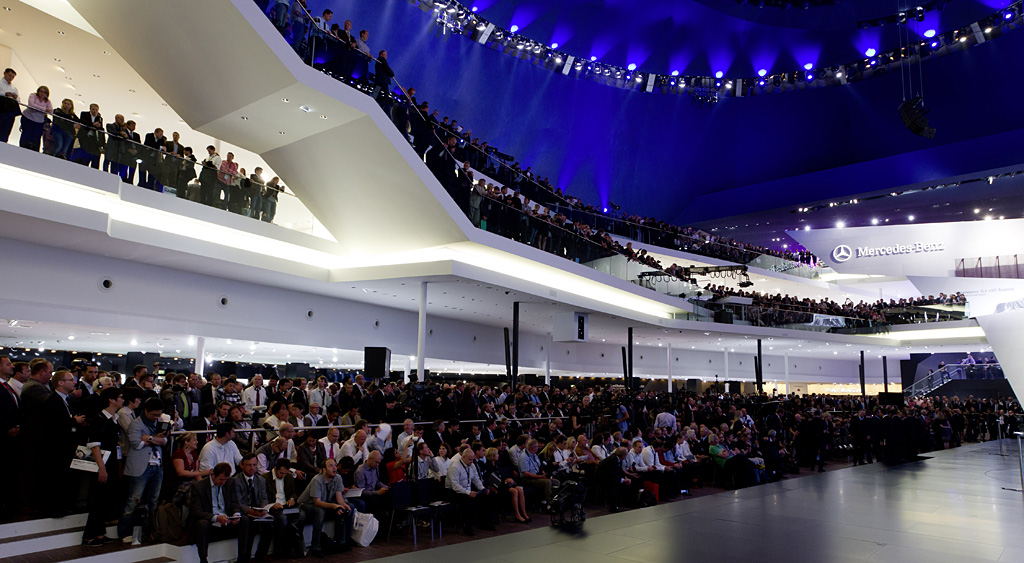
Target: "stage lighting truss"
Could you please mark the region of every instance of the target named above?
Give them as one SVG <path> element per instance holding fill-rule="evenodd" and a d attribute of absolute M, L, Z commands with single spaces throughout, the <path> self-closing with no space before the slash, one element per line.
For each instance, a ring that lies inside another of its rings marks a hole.
<path fill-rule="evenodd" d="M 656 94 L 690 96 L 695 106 L 711 105 L 725 98 L 741 98 L 833 86 L 841 86 L 900 69 L 905 65 L 917 64 L 931 57 L 942 56 L 984 43 L 1021 26 L 1024 0 L 1020 0 L 969 25 L 904 44 L 899 48 L 883 52 L 868 51 L 871 55 L 840 65 L 745 77 L 684 76 L 677 73 L 657 74 L 599 62 L 593 57 L 578 56 L 539 42 L 496 25 L 454 0 L 408 0 L 431 16 L 441 35 L 464 35 L 488 47 L 560 74 L 578 79 L 585 79 L 618 88 Z M 934 0 L 881 18 L 859 22 L 861 27 L 888 25 L 908 26 L 923 21 L 925 12 L 942 9 L 949 0 Z M 782 0 L 736 0 L 740 3 L 758 7 L 811 9 L 837 4 L 839 0 L 788 1 Z"/>

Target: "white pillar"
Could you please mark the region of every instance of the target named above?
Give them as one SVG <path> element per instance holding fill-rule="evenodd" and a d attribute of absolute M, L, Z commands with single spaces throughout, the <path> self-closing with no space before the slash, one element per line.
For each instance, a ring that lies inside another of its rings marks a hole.
<path fill-rule="evenodd" d="M 785 364 L 784 367 L 785 387 L 787 395 L 791 393 L 790 386 L 790 362 L 788 354 L 784 354 L 784 360 Z"/>
<path fill-rule="evenodd" d="M 420 287 L 420 295 L 418 319 L 417 352 L 417 372 L 419 381 L 425 381 L 425 348 L 426 326 L 427 288 L 427 282 L 421 282 Z"/>
<path fill-rule="evenodd" d="M 667 348 L 667 391 L 671 394 L 673 391 L 673 385 L 672 362 L 672 347 L 670 343 Z"/>
<path fill-rule="evenodd" d="M 725 365 L 724 370 L 724 380 L 727 381 L 729 380 L 729 375 L 730 371 L 729 364 L 729 353 L 727 350 L 723 352 L 724 354 L 724 361 Z"/>
<path fill-rule="evenodd" d="M 408 385 L 411 371 L 411 359 L 409 356 L 405 356 L 404 363 L 404 367 L 403 380 Z"/>
<path fill-rule="evenodd" d="M 545 349 L 546 353 L 545 366 L 545 385 L 551 385 L 551 349 L 553 341 L 552 333 L 548 333 L 547 345 Z"/>
<path fill-rule="evenodd" d="M 203 377 L 205 370 L 205 337 L 197 337 L 196 340 L 195 365 L 195 372 L 201 377 Z"/>

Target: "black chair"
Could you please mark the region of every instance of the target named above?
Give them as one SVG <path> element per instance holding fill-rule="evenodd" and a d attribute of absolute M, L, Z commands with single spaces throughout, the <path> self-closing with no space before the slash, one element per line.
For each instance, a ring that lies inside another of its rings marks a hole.
<path fill-rule="evenodd" d="M 454 505 L 446 500 L 444 494 L 446 490 L 442 484 L 433 479 L 426 479 L 417 482 L 417 491 L 418 505 L 432 508 L 431 523 L 432 540 L 433 538 L 433 524 L 436 520 L 438 524 L 439 539 L 443 539 L 443 524 L 442 515 L 453 510 Z"/>
<path fill-rule="evenodd" d="M 417 542 L 417 516 L 429 517 L 431 524 L 431 539 L 433 539 L 433 517 L 434 511 L 433 507 L 426 505 L 420 505 L 415 503 L 412 484 L 406 481 L 393 484 L 390 488 L 392 503 L 387 538 L 390 539 L 396 513 L 403 512 L 413 532 L 414 546 Z"/>

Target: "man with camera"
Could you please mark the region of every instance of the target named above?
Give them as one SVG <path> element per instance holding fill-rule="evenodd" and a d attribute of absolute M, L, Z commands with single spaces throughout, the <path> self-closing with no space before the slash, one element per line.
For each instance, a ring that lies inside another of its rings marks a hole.
<path fill-rule="evenodd" d="M 323 462 L 320 473 L 316 475 L 298 499 L 300 510 L 295 534 L 302 530 L 306 522 L 312 522 L 312 533 L 310 553 L 318 557 L 324 557 L 323 545 L 321 541 L 324 521 L 331 516 L 335 519 L 333 543 L 337 550 L 344 551 L 350 549 L 346 541 L 350 533 L 353 514 L 352 510 L 344 498 L 344 483 L 337 471 L 337 462 L 329 458 Z"/>
<path fill-rule="evenodd" d="M 118 523 L 118 534 L 124 543 L 130 543 L 132 539 L 132 530 L 137 508 L 141 505 L 147 509 L 146 514 L 151 515 L 156 508 L 163 478 L 162 448 L 167 442 L 168 423 L 161 420 L 163 412 L 163 402 L 153 396 L 143 403 L 143 416 L 136 418 L 128 428 L 128 450 L 123 474 L 129 479 L 129 494 Z"/>

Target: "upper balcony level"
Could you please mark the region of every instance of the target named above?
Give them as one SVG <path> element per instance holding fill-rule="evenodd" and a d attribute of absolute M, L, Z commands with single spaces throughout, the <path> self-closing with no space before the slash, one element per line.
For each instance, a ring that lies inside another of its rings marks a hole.
<path fill-rule="evenodd" d="M 102 158 L 149 170 L 174 198 L 127 184 L 110 175 L 65 163 L 23 158 L 19 152 L 1 153 L 8 194 L 43 198 L 99 214 L 93 224 L 109 236 L 304 277 L 328 282 L 436 275 L 480 275 L 481 270 L 499 274 L 507 284 L 529 286 L 535 295 L 556 295 L 576 305 L 649 322 L 725 320 L 716 310 L 729 309 L 733 323 L 819 331 L 862 327 L 866 319 L 794 309 L 787 322 L 768 322 L 754 304 L 739 299 L 714 305 L 699 297 L 700 289 L 676 274 L 626 256 L 612 232 L 663 243 L 665 232 L 623 222 L 602 226 L 609 218 L 580 209 L 564 210 L 557 201 L 542 205 L 523 195 L 525 182 L 537 194 L 537 184 L 490 155 L 476 163 L 476 178 L 490 179 L 495 189 L 474 189 L 453 155 L 435 148 L 445 141 L 428 132 L 426 165 L 416 140 L 409 142 L 414 113 L 403 132 L 358 82 L 349 85 L 304 64 L 260 11 L 248 0 L 203 7 L 216 12 L 187 38 L 175 38 L 174 49 L 139 43 L 139 33 L 174 36 L 165 30 L 193 20 L 176 8 L 132 3 L 73 2 L 81 14 L 194 129 L 259 154 L 298 196 L 278 195 L 281 202 L 294 200 L 313 212 L 309 224 L 324 225 L 324 237 L 303 237 L 254 221 L 256 192 L 264 199 L 269 191 L 243 175 L 207 176 L 216 197 L 203 184 L 203 165 L 126 141 Z M 786 260 L 678 232 L 672 242 L 686 239 L 686 256 L 703 256 L 712 263 L 746 262 L 750 270 L 768 277 L 772 269 L 753 265 L 759 260 Z M 9 211 L 46 219 L 60 215 L 36 210 L 26 206 L 4 206 Z M 110 24 L 115 13 L 129 13 L 138 24 L 129 30 Z M 225 208 L 249 219 L 197 206 L 198 201 Z M 140 158 L 119 158 L 135 148 Z M 72 196 L 71 185 L 86 190 Z M 401 95 L 386 101 L 401 105 Z"/>

